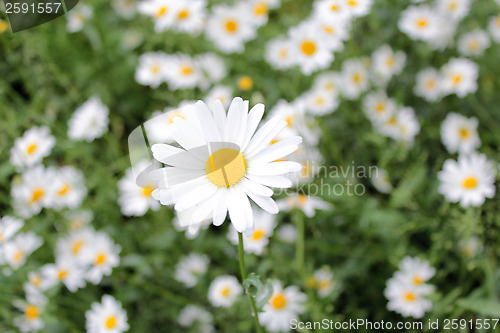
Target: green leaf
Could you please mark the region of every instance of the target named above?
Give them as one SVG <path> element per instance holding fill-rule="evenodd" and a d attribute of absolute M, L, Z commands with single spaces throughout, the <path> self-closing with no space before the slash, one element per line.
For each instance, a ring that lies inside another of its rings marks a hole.
<path fill-rule="evenodd" d="M 465 298 L 457 301 L 457 305 L 462 308 L 485 316 L 489 316 L 496 317 L 500 316 L 500 302 L 494 300 L 484 299 L 477 299 Z"/>

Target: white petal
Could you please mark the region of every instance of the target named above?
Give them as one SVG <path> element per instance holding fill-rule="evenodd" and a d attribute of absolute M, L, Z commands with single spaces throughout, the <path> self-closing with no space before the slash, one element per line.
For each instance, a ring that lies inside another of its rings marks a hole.
<path fill-rule="evenodd" d="M 263 104 L 256 104 L 250 111 L 248 116 L 247 129 L 246 127 L 245 137 L 242 144 L 241 151 L 245 151 L 246 148 L 251 139 L 255 132 L 262 118 L 264 113 L 265 107 Z"/>
<path fill-rule="evenodd" d="M 246 178 L 260 184 L 271 187 L 280 188 L 288 188 L 292 187 L 293 183 L 290 179 L 283 176 L 266 176 L 248 175 L 247 173 Z"/>
<path fill-rule="evenodd" d="M 248 146 L 245 150 L 245 155 L 251 156 L 268 146 L 271 141 L 276 138 L 279 133 L 287 126 L 287 122 L 283 120 L 281 116 L 278 116 L 271 119 L 258 130 L 249 142 Z"/>
<path fill-rule="evenodd" d="M 194 206 L 211 197 L 217 191 L 217 187 L 212 183 L 208 182 L 202 186 L 188 193 L 181 197 L 176 203 L 174 207 L 175 210 L 180 211 L 187 209 Z"/>
<path fill-rule="evenodd" d="M 265 196 L 269 197 L 273 195 L 274 193 L 275 192 L 271 189 L 258 183 L 257 183 L 246 178 L 241 181 L 241 186 L 246 188 L 248 189 L 254 193 L 261 196 Z"/>
<path fill-rule="evenodd" d="M 299 163 L 290 161 L 280 161 L 276 162 L 273 162 L 265 164 L 261 164 L 257 166 L 247 168 L 247 173 L 251 175 L 264 176 L 270 176 L 281 175 L 292 172 L 297 172 L 301 170 L 303 166 Z"/>
<path fill-rule="evenodd" d="M 282 158 L 294 152 L 299 148 L 299 145 L 302 141 L 302 137 L 295 136 L 280 141 L 265 148 L 259 152 L 254 156 L 249 156 L 247 157 L 251 165 L 252 164 L 256 164 L 272 162 Z"/>

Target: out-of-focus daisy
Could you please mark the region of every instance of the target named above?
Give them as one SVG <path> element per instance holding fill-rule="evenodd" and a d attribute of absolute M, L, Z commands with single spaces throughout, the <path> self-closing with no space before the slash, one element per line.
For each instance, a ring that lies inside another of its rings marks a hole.
<path fill-rule="evenodd" d="M 122 304 L 110 295 L 103 295 L 101 303 L 93 302 L 90 309 L 85 313 L 86 323 L 86 329 L 87 333 L 103 333 L 107 332 L 112 333 L 121 333 L 129 330 L 129 326 L 126 311 L 123 309 Z"/>
<path fill-rule="evenodd" d="M 93 97 L 77 108 L 68 122 L 68 137 L 73 140 L 84 140 L 91 143 L 95 138 L 100 138 L 108 129 L 109 117 L 108 119 L 109 111 L 106 105 L 104 105 L 99 97 Z"/>
<path fill-rule="evenodd" d="M 255 226 L 254 231 L 251 236 L 244 236 L 243 239 L 244 248 L 245 252 L 260 255 L 263 253 L 264 249 L 269 243 L 269 239 L 273 234 L 274 229 L 276 226 L 275 220 L 275 216 L 264 211 L 254 210 Z M 238 235 L 235 229 L 231 228 L 229 231 L 228 236 L 229 240 L 235 245 L 239 244 L 238 243 Z"/>
<path fill-rule="evenodd" d="M 228 275 L 223 275 L 225 276 L 220 276 L 213 280 L 209 287 L 208 292 L 208 298 L 211 304 L 216 307 L 230 307 L 243 292 L 243 289 L 236 277 Z"/>
<path fill-rule="evenodd" d="M 494 185 L 496 172 L 494 164 L 488 160 L 486 156 L 481 154 L 473 154 L 469 155 L 460 155 L 457 161 L 449 159 L 444 162 L 443 169 L 437 174 L 440 181 L 439 192 L 444 195 L 447 200 L 454 203 L 460 202 L 463 207 L 476 206 L 480 206 L 485 203 L 486 198 L 493 198 L 496 190 Z"/>
<path fill-rule="evenodd" d="M 318 197 L 301 194 L 291 194 L 288 198 L 278 201 L 278 205 L 281 210 L 285 211 L 289 211 L 295 208 L 302 210 L 306 216 L 310 218 L 314 217 L 316 210 L 327 210 L 331 208 L 330 204 L 324 201 Z"/>
<path fill-rule="evenodd" d="M 88 210 L 72 210 L 64 213 L 65 217 L 68 222 L 70 229 L 75 230 L 76 230 L 88 225 L 93 219 L 93 215 L 92 211 Z"/>
<path fill-rule="evenodd" d="M 314 80 L 313 89 L 322 90 L 328 93 L 337 95 L 339 92 L 340 86 L 342 83 L 340 75 L 335 72 L 327 71 L 319 74 Z"/>
<path fill-rule="evenodd" d="M 216 331 L 213 325 L 213 316 L 206 310 L 198 306 L 194 305 L 186 305 L 180 312 L 177 320 L 180 326 L 186 328 L 190 328 L 195 327 L 199 333 L 212 333 Z"/>
<path fill-rule="evenodd" d="M 229 107 L 229 104 L 232 99 L 233 95 L 233 88 L 228 86 L 218 85 L 212 88 L 208 94 L 204 99 L 204 101 L 208 106 L 213 105 L 216 100 L 220 100 L 225 108 Z"/>
<path fill-rule="evenodd" d="M 72 261 L 78 263 L 82 263 L 82 255 L 84 252 L 84 248 L 91 245 L 96 235 L 95 231 L 89 227 L 83 227 L 72 231 L 66 236 L 59 238 L 56 244 L 56 251 L 57 257 L 63 260 L 67 260 Z"/>
<path fill-rule="evenodd" d="M 150 144 L 159 143 L 170 143 L 174 141 L 172 133 L 169 127 L 175 117 L 179 117 L 184 118 L 185 116 L 182 111 L 182 108 L 170 110 L 168 108 L 163 111 L 164 112 L 158 111 L 153 112 L 151 119 L 145 122 L 144 125 Z"/>
<path fill-rule="evenodd" d="M 209 260 L 208 256 L 192 253 L 187 256 L 181 258 L 176 266 L 175 271 L 175 279 L 189 288 L 194 287 L 198 282 L 198 278 L 205 274 L 208 268 Z"/>
<path fill-rule="evenodd" d="M 305 108 L 310 114 L 319 116 L 334 112 L 337 108 L 339 104 L 339 101 L 336 94 L 329 93 L 323 90 L 312 89 L 312 90 L 304 94 L 301 98 Z"/>
<path fill-rule="evenodd" d="M 467 94 L 476 92 L 477 88 L 477 81 L 479 74 L 479 66 L 471 60 L 459 58 L 454 58 L 442 67 L 443 87 L 444 92 L 448 94 L 455 94 L 461 98 L 465 97 Z"/>
<path fill-rule="evenodd" d="M 69 291 L 74 292 L 81 288 L 85 287 L 86 283 L 85 278 L 85 269 L 77 264 L 76 262 L 68 258 L 69 259 L 58 259 L 55 264 L 48 264 L 44 265 L 41 269 L 41 273 L 49 288 L 61 282 L 66 286 Z"/>
<path fill-rule="evenodd" d="M 420 71 L 417 75 L 416 80 L 416 84 L 414 89 L 415 95 L 422 97 L 428 101 L 433 102 L 438 100 L 443 97 L 443 90 L 442 79 L 441 75 L 439 71 L 433 68 L 427 68 Z"/>
<path fill-rule="evenodd" d="M 382 45 L 373 53 L 372 58 L 372 67 L 375 74 L 375 81 L 378 83 L 385 84 L 393 77 L 391 76 L 401 73 L 405 65 L 406 59 L 405 53 L 401 51 L 395 52 L 392 49 L 389 45 Z"/>
<path fill-rule="evenodd" d="M 44 328 L 45 324 L 41 318 L 47 304 L 47 298 L 40 293 L 36 293 L 28 296 L 26 300 L 15 300 L 13 303 L 14 306 L 24 314 L 14 318 L 13 323 L 22 333 L 36 332 Z"/>
<path fill-rule="evenodd" d="M 392 99 L 388 98 L 385 92 L 380 91 L 378 92 L 374 92 L 367 94 L 363 101 L 363 110 L 366 115 L 372 122 L 377 123 L 385 121 L 395 114 L 397 107 L 396 103 Z"/>
<path fill-rule="evenodd" d="M 433 8 L 423 5 L 421 6 L 410 6 L 402 12 L 398 25 L 400 30 L 411 38 L 413 39 L 429 41 L 439 35 L 441 27 L 440 24 L 442 22 L 438 13 Z"/>
<path fill-rule="evenodd" d="M 295 173 L 290 174 L 289 177 L 295 185 L 298 184 L 303 184 L 311 182 L 314 178 L 319 172 L 322 158 L 321 154 L 316 147 L 312 146 L 308 146 L 302 145 L 297 151 L 297 152 L 290 156 L 289 160 L 291 160 L 299 163 L 302 165 L 302 169 Z"/>
<path fill-rule="evenodd" d="M 43 244 L 43 240 L 31 232 L 26 233 L 20 233 L 15 236 L 10 241 L 6 242 L 3 246 L 3 252 L 5 261 L 9 264 L 12 269 L 16 270 L 21 266 L 25 264 L 27 257 L 28 257 Z"/>
<path fill-rule="evenodd" d="M 359 17 L 364 16 L 368 14 L 371 8 L 373 1 L 374 0 L 343 0 L 345 4 L 345 6 L 350 14 L 351 15 L 355 17 Z"/>
<path fill-rule="evenodd" d="M 155 25 L 155 32 L 161 32 L 171 27 L 174 23 L 174 13 L 173 6 L 177 3 L 173 0 L 145 0 L 140 2 L 137 7 L 139 12 L 145 15 L 152 17 L 154 21 Z"/>
<path fill-rule="evenodd" d="M 300 292 L 299 288 L 295 286 L 290 286 L 286 288 L 283 288 L 281 283 L 276 280 L 272 282 L 273 288 L 273 293 L 267 304 L 263 308 L 263 312 L 258 314 L 261 323 L 268 331 L 273 332 L 290 331 L 290 321 L 294 319 L 297 320 L 299 315 L 305 312 L 305 302 L 307 301 L 307 297 L 304 293 Z"/>
<path fill-rule="evenodd" d="M 463 153 L 471 153 L 480 146 L 481 142 L 477 131 L 478 121 L 476 117 L 468 118 L 456 113 L 449 113 L 441 126 L 441 139 L 449 153 L 454 153 L 458 152 Z"/>
<path fill-rule="evenodd" d="M 393 137 L 394 139 L 408 142 L 411 146 L 413 144 L 415 136 L 420 132 L 420 125 L 415 115 L 414 109 L 410 107 L 402 107 L 397 113 L 395 117 L 397 126 L 396 130 Z"/>
<path fill-rule="evenodd" d="M 112 5 L 116 13 L 123 18 L 128 19 L 129 19 L 133 18 L 136 12 L 136 4 L 134 0 L 113 0 Z"/>
<path fill-rule="evenodd" d="M 294 60 L 292 56 L 291 50 L 292 44 L 289 40 L 281 38 L 277 38 L 270 41 L 266 46 L 266 51 L 265 58 L 268 63 L 275 69 L 283 70 L 289 68 L 293 66 Z"/>
<path fill-rule="evenodd" d="M 346 20 L 324 20 L 316 21 L 317 19 L 313 17 L 307 21 L 311 24 L 317 24 L 318 31 L 320 36 L 328 46 L 332 52 L 342 51 L 344 49 L 344 45 L 343 41 L 347 40 L 349 37 L 350 21 Z"/>
<path fill-rule="evenodd" d="M 463 19 L 468 13 L 470 8 L 471 0 L 441 0 L 436 2 L 437 6 L 437 10 L 446 16 L 454 20 L 459 21 Z"/>
<path fill-rule="evenodd" d="M 92 243 L 92 246 L 85 246 L 82 251 L 82 262 L 89 266 L 89 268 L 86 274 L 86 279 L 93 284 L 97 284 L 102 280 L 103 276 L 108 276 L 112 274 L 112 269 L 118 266 L 120 261 L 119 254 L 121 250 L 120 246 L 115 244 L 108 235 L 102 232 L 95 233 Z"/>
<path fill-rule="evenodd" d="M 51 207 L 53 202 L 52 184 L 55 176 L 53 169 L 45 169 L 43 166 L 39 165 L 26 171 L 22 174 L 20 179 L 14 179 L 11 192 L 14 207 L 18 216 L 28 218 L 39 213 L 43 207 Z"/>
<path fill-rule="evenodd" d="M 168 83 L 171 90 L 183 89 L 192 88 L 196 87 L 201 82 L 202 74 L 197 64 L 190 56 L 182 54 L 178 54 L 174 55 L 168 55 L 168 67 L 165 71 L 165 78 Z"/>
<path fill-rule="evenodd" d="M 13 147 L 11 149 L 10 161 L 12 165 L 19 167 L 30 167 L 41 162 L 43 158 L 49 155 L 55 143 L 55 138 L 50 133 L 50 129 L 44 125 L 40 127 L 33 127 L 23 133 L 23 136 L 15 140 Z"/>
<path fill-rule="evenodd" d="M 302 24 L 289 30 L 289 32 L 291 43 L 291 50 L 294 61 L 300 68 L 302 73 L 305 75 L 310 75 L 315 71 L 327 68 L 334 59 L 333 54 L 328 44 L 322 39 L 318 33 L 316 25 Z"/>
<path fill-rule="evenodd" d="M 129 51 L 134 49 L 141 45 L 144 40 L 144 39 L 143 35 L 136 30 L 132 28 L 125 30 L 122 36 L 121 43 L 121 47 L 125 50 Z"/>
<path fill-rule="evenodd" d="M 375 173 L 373 173 L 371 179 L 372 183 L 377 190 L 382 193 L 387 194 L 391 192 L 393 187 L 390 181 L 388 172 L 384 169 L 380 168 L 377 168 Z"/>
<path fill-rule="evenodd" d="M 81 171 L 69 166 L 65 166 L 56 170 L 52 186 L 53 192 L 53 201 L 51 207 L 57 209 L 65 207 L 72 209 L 77 209 L 80 205 L 87 192 L 84 181 L 85 181 L 83 174 Z"/>
<path fill-rule="evenodd" d="M 334 275 L 329 266 L 325 266 L 315 271 L 313 275 L 308 278 L 307 283 L 308 287 L 316 289 L 319 296 L 323 298 L 329 296 L 338 286 L 338 281 L 334 277 Z"/>
<path fill-rule="evenodd" d="M 478 236 L 472 236 L 468 238 L 460 241 L 458 245 L 463 255 L 467 256 L 468 257 L 473 257 L 479 254 L 483 249 L 483 245 Z"/>
<path fill-rule="evenodd" d="M 187 226 L 181 226 L 178 216 L 175 216 L 173 222 L 174 227 L 176 230 L 180 232 L 185 231 L 185 237 L 188 239 L 192 239 L 196 238 L 199 234 L 200 230 L 205 230 L 209 228 L 212 224 L 212 220 L 211 218 L 203 220 L 202 222 L 198 224 L 194 224 Z"/>
<path fill-rule="evenodd" d="M 389 301 L 387 305 L 388 309 L 399 313 L 405 317 L 422 318 L 426 312 L 432 309 L 432 302 L 425 297 L 430 294 L 432 290 L 428 285 L 416 286 L 395 278 L 392 278 L 387 282 L 387 286 L 384 293 L 386 297 Z"/>
<path fill-rule="evenodd" d="M 213 53 L 205 53 L 200 55 L 195 58 L 198 64 L 200 69 L 204 74 L 204 78 L 210 83 L 217 83 L 227 76 L 227 69 L 223 59 L 219 56 Z M 202 86 L 207 84 L 203 83 L 199 84 Z"/>
<path fill-rule="evenodd" d="M 41 273 L 36 271 L 33 271 L 28 273 L 28 280 L 23 286 L 23 288 L 28 298 L 31 296 L 35 296 L 38 294 L 42 293 L 47 290 L 50 286 L 46 280 L 45 282 L 45 280 Z"/>
<path fill-rule="evenodd" d="M 161 52 L 150 52 L 142 54 L 139 58 L 139 63 L 136 70 L 135 75 L 135 80 L 140 84 L 149 86 L 155 88 L 159 86 L 166 78 L 166 74 L 170 69 L 169 63 L 170 59 L 165 53 Z"/>
<path fill-rule="evenodd" d="M 72 33 L 80 31 L 83 29 L 85 22 L 91 18 L 93 14 L 92 8 L 86 5 L 82 4 L 76 8 L 72 10 L 65 15 L 67 19 L 67 25 L 66 27 L 68 32 Z"/>
<path fill-rule="evenodd" d="M 500 15 L 497 16 L 493 17 L 492 16 L 489 20 L 488 26 L 488 30 L 492 37 L 495 42 L 500 43 Z"/>
<path fill-rule="evenodd" d="M 467 56 L 482 56 L 485 50 L 490 47 L 491 43 L 488 35 L 485 31 L 480 29 L 476 29 L 465 34 L 459 39 L 458 44 L 458 49 L 461 54 Z"/>
<path fill-rule="evenodd" d="M 297 238 L 297 231 L 295 226 L 291 224 L 286 224 L 284 225 L 283 225 L 278 229 L 277 234 L 278 239 L 285 243 L 294 244 Z"/>
<path fill-rule="evenodd" d="M 395 273 L 394 277 L 401 280 L 405 281 L 410 285 L 416 286 L 420 286 L 427 282 L 434 276 L 436 272 L 435 268 L 432 267 L 428 261 L 417 258 L 405 256 L 399 266 L 399 271 Z"/>
<path fill-rule="evenodd" d="M 347 8 L 345 0 L 320 0 L 313 2 L 313 12 L 315 17 L 320 17 L 327 21 L 340 20 L 344 21 L 351 17 L 351 11 Z"/>
<path fill-rule="evenodd" d="M 173 12 L 173 25 L 175 30 L 192 34 L 196 34 L 200 32 L 203 28 L 206 20 L 206 7 L 207 3 L 206 0 L 193 0 L 189 1 L 182 1 L 172 2 L 175 4 L 172 8 Z"/>
<path fill-rule="evenodd" d="M 24 224 L 25 223 L 21 220 L 13 217 L 7 216 L 0 218 L 0 246 L 11 239 L 23 226 Z"/>
<path fill-rule="evenodd" d="M 342 66 L 342 77 L 341 94 L 346 98 L 352 100 L 357 99 L 362 93 L 368 89 L 369 83 L 368 76 L 368 72 L 366 67 L 362 60 L 358 59 L 351 59 L 345 61 Z"/>
<path fill-rule="evenodd" d="M 165 205 L 173 204 L 176 211 L 186 217 L 180 221 L 182 226 L 195 225 L 213 216 L 214 225 L 218 226 L 223 223 L 228 212 L 232 224 L 238 232 L 253 233 L 253 217 L 249 197 L 260 207 L 273 214 L 278 213 L 278 207 L 271 197 L 275 193 L 267 186 L 278 187 L 289 187 L 292 183 L 283 176 L 288 173 L 300 170 L 300 164 L 287 161 L 277 161 L 298 149 L 301 139 L 297 136 L 285 139 L 273 145 L 268 145 L 288 124 L 280 117 L 273 118 L 257 131 L 256 130 L 264 112 L 264 105 L 258 104 L 248 112 L 248 103 L 236 97 L 231 104 L 227 115 L 220 101 L 216 102 L 211 112 L 201 100 L 185 111 L 191 114 L 185 119 L 177 117 L 170 126 L 177 141 L 184 149 L 158 144 L 152 146 L 153 157 L 160 162 L 165 163 L 167 167 L 154 171 L 154 177 L 159 177 L 159 188 L 153 191 L 153 197 Z"/>
<path fill-rule="evenodd" d="M 226 53 L 241 53 L 244 49 L 244 43 L 252 39 L 256 36 L 256 28 L 252 21 L 250 16 L 244 11 L 245 7 L 241 6 L 229 7 L 225 5 L 218 5 L 212 8 L 211 16 L 208 18 L 206 30 L 206 35 L 209 40 L 213 41 L 217 48 Z"/>
<path fill-rule="evenodd" d="M 153 198 L 151 194 L 155 188 L 157 188 L 156 184 L 145 175 L 144 177 L 136 176 L 132 168 L 127 168 L 125 177 L 120 180 L 118 184 L 120 195 L 118 201 L 120 205 L 122 214 L 126 216 L 142 216 L 150 209 L 156 211 L 160 208 L 159 202 Z M 136 166 L 138 170 L 144 170 L 148 164 L 147 162 L 141 162 Z"/>

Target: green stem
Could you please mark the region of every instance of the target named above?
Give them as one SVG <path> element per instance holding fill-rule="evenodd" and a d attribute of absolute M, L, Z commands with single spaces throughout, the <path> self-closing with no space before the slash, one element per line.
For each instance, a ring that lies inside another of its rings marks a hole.
<path fill-rule="evenodd" d="M 296 226 L 297 230 L 296 251 L 296 263 L 298 272 L 302 277 L 305 275 L 304 272 L 305 245 L 305 233 L 304 220 L 302 212 L 296 211 L 293 216 Z"/>
<path fill-rule="evenodd" d="M 243 238 L 241 233 L 238 233 L 239 244 L 238 245 L 239 262 L 241 275 L 242 277 L 242 281 L 245 281 L 247 278 L 247 274 L 245 266 L 244 255 L 243 242 Z M 263 331 L 260 325 L 259 319 L 258 316 L 258 311 L 254 300 L 252 296 L 248 293 L 247 293 L 253 313 L 254 314 L 255 322 L 257 328 L 257 332 L 262 333 Z"/>

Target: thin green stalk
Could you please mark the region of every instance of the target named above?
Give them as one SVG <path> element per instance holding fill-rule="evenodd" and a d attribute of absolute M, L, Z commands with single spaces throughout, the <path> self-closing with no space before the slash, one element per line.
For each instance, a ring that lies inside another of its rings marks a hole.
<path fill-rule="evenodd" d="M 243 281 L 247 279 L 247 274 L 245 266 L 244 255 L 243 242 L 243 238 L 241 233 L 238 233 L 239 242 L 238 247 L 239 260 L 240 270 L 242 278 Z M 263 331 L 260 325 L 260 324 L 258 316 L 258 312 L 253 296 L 248 293 L 247 293 L 251 306 L 252 310 L 254 314 L 255 322 L 257 328 L 257 332 L 262 333 Z"/>
<path fill-rule="evenodd" d="M 303 214 L 299 211 L 294 211 L 293 218 L 296 225 L 297 230 L 296 251 L 296 262 L 298 273 L 303 277 L 305 274 L 304 269 L 305 247 L 305 231 Z"/>

